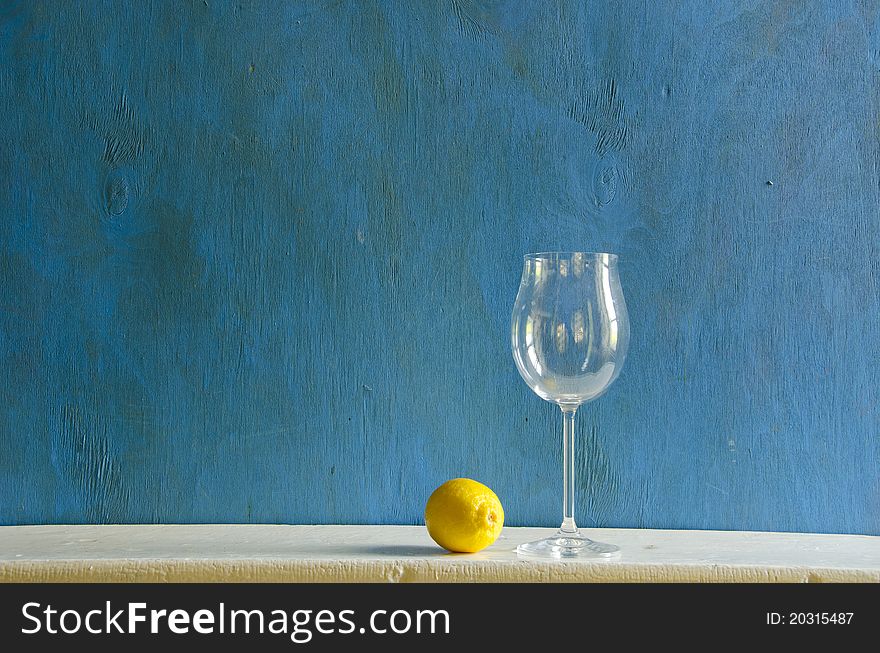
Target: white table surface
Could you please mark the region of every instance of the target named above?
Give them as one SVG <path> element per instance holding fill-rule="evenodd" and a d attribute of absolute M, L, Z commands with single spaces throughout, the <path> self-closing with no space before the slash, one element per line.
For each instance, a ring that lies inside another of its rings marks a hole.
<path fill-rule="evenodd" d="M 553 529 L 505 528 L 499 541 L 478 554 L 448 554 L 434 544 L 422 526 L 168 525 L 117 525 L 113 526 L 0 526 L 0 581 L 210 582 L 567 582 L 673 582 L 680 581 L 777 582 L 880 581 L 880 537 L 778 533 L 615 529 L 584 529 L 592 538 L 620 545 L 622 554 L 618 559 L 583 562 L 549 562 L 519 559 L 514 552 L 516 544 L 553 533 Z"/>

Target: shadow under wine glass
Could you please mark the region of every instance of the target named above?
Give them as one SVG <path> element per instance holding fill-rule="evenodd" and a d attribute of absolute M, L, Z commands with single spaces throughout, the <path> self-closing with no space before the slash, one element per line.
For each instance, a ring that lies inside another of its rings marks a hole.
<path fill-rule="evenodd" d="M 592 541 L 579 531 L 574 518 L 574 417 L 579 406 L 602 395 L 619 375 L 627 351 L 629 339 L 629 321 L 617 268 L 617 255 L 608 253 L 548 252 L 525 255 L 521 281 L 512 316 L 512 352 L 519 373 L 533 391 L 542 398 L 559 405 L 563 414 L 563 520 L 559 531 L 551 537 L 519 545 L 517 551 L 520 555 L 553 558 L 584 558 L 609 557 L 619 553 L 618 546 Z"/>

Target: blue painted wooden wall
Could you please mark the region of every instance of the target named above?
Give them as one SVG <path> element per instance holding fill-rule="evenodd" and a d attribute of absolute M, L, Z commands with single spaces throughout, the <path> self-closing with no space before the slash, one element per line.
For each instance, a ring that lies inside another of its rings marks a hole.
<path fill-rule="evenodd" d="M 500 0 L 72 2 L 2 0 L 0 15 L 0 523 L 85 522 L 179 522 L 418 523 L 429 491 L 451 476 L 471 476 L 491 485 L 503 499 L 509 524 L 557 525 L 560 518 L 559 415 L 520 381 L 509 352 L 509 315 L 525 251 L 563 248 L 618 251 L 634 334 L 627 366 L 608 395 L 579 413 L 580 523 L 587 525 L 879 533 L 880 529 L 880 5 L 876 2 L 537 2 Z"/>

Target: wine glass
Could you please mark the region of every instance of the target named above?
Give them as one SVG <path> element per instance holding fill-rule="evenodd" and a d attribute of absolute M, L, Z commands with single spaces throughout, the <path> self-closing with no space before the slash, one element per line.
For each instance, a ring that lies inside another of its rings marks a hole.
<path fill-rule="evenodd" d="M 627 352 L 629 337 L 629 322 L 617 267 L 617 255 L 608 253 L 549 252 L 525 255 L 521 281 L 512 316 L 512 353 L 520 375 L 537 395 L 560 406 L 563 416 L 563 520 L 559 531 L 551 537 L 521 545 L 516 549 L 520 555 L 550 558 L 590 558 L 615 556 L 619 547 L 590 540 L 579 531 L 574 518 L 574 418 L 579 405 L 602 396 L 619 374 Z"/>

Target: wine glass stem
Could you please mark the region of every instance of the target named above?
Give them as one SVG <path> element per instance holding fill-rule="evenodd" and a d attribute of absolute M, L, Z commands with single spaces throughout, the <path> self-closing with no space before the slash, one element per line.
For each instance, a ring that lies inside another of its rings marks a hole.
<path fill-rule="evenodd" d="M 577 533 L 577 528 L 574 517 L 575 479 L 574 446 L 574 422 L 577 406 L 561 406 L 563 417 L 563 481 L 564 485 L 563 492 L 563 519 L 561 530 L 566 533 Z"/>

